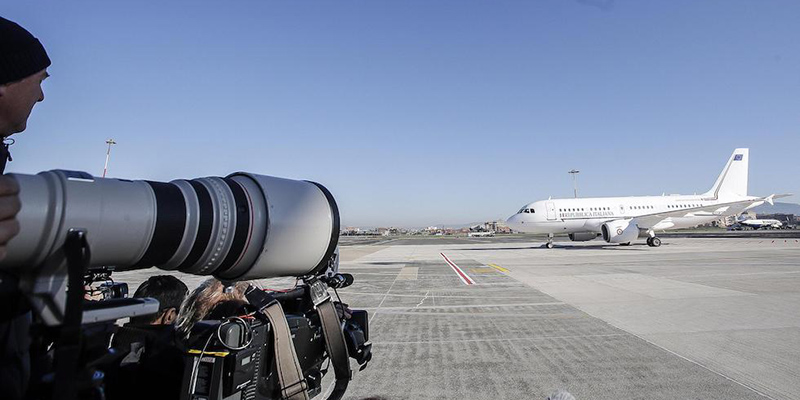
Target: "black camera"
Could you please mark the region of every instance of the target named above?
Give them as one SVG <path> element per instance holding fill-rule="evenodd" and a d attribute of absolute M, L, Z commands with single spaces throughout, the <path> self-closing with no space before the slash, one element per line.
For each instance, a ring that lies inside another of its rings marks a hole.
<path fill-rule="evenodd" d="M 272 335 L 277 334 L 262 311 L 255 310 L 245 314 L 232 316 L 221 320 L 197 322 L 193 328 L 188 343 L 182 388 L 182 400 L 225 399 L 238 394 L 240 398 L 253 399 L 282 399 L 281 386 L 277 372 L 276 351 Z M 328 371 L 322 367 L 330 355 L 326 349 L 325 336 L 320 314 L 316 311 L 311 294 L 311 286 L 305 284 L 287 292 L 264 292 L 259 289 L 251 288 L 272 301 L 277 301 L 283 309 L 309 398 L 320 394 L 322 377 Z M 349 357 L 355 359 L 364 369 L 371 358 L 371 345 L 369 341 L 368 314 L 363 310 L 349 310 L 343 303 L 337 303 L 337 320 L 344 320 L 343 324 L 336 327 L 342 331 Z M 248 300 L 258 306 L 259 300 L 248 294 Z"/>
<path fill-rule="evenodd" d="M 88 296 L 93 300 L 101 300 L 120 299 L 127 298 L 129 294 L 129 289 L 127 283 L 121 282 L 114 282 L 111 276 L 114 270 L 113 267 L 102 266 L 104 267 L 89 268 L 84 275 L 84 286 Z"/>

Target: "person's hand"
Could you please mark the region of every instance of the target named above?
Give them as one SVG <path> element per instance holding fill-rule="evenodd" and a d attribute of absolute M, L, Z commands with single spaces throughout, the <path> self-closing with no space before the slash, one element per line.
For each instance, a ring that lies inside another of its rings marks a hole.
<path fill-rule="evenodd" d="M 18 222 L 15 217 L 22 207 L 18 196 L 19 190 L 19 186 L 16 180 L 8 176 L 0 176 L 0 262 L 6 257 L 7 251 L 6 244 L 19 233 L 20 227 Z"/>

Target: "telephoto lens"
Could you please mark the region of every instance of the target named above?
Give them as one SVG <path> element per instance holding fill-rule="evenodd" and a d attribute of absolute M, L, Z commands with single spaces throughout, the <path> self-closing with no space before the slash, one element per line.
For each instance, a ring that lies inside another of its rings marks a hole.
<path fill-rule="evenodd" d="M 91 253 L 90 266 L 115 266 L 117 271 L 153 267 L 200 275 L 211 275 L 227 281 L 316 274 L 324 270 L 338 243 L 339 215 L 335 200 L 325 187 L 316 183 L 240 172 L 224 177 L 209 177 L 190 180 L 176 180 L 168 183 L 136 180 L 96 178 L 82 172 L 55 170 L 32 175 L 10 174 L 19 183 L 22 208 L 17 217 L 21 228 L 19 234 L 7 244 L 8 255 L 0 264 L 0 270 L 31 272 L 61 249 L 70 228 L 85 230 Z"/>

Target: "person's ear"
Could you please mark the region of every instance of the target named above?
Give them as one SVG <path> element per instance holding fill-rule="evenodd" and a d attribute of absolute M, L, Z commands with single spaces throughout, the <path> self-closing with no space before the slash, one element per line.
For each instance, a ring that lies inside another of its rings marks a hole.
<path fill-rule="evenodd" d="M 162 315 L 162 324 L 168 325 L 172 324 L 176 321 L 177 317 L 177 311 L 176 309 L 171 307 L 172 308 L 166 309 Z"/>

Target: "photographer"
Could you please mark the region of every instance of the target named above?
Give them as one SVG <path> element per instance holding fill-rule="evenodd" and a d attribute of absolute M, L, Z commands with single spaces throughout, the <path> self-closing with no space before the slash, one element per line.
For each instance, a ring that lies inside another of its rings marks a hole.
<path fill-rule="evenodd" d="M 3 144 L 0 148 L 0 172 L 4 171 L 6 162 L 11 159 L 8 149 L 10 136 L 25 130 L 28 118 L 35 104 L 44 100 L 41 84 L 48 76 L 46 69 L 50 64 L 50 60 L 40 42 L 22 27 L 0 16 L 0 134 L 3 138 Z M 0 273 L 0 386 L 6 399 L 22 398 L 27 388 L 30 377 L 30 329 L 32 314 L 26 301 L 18 291 L 16 277 L 5 273 Z M 6 257 L 6 245 L 19 231 L 19 225 L 15 218 L 21 207 L 18 196 L 19 188 L 15 180 L 0 175 L 0 260 Z"/>
<path fill-rule="evenodd" d="M 150 277 L 138 287 L 133 296 L 135 298 L 142 298 L 149 297 L 154 298 L 159 301 L 160 305 L 159 311 L 157 314 L 131 318 L 130 325 L 173 325 L 177 318 L 180 307 L 189 292 L 187 286 L 176 277 L 169 275 L 159 275 Z"/>
<path fill-rule="evenodd" d="M 218 279 L 210 278 L 201 283 L 197 288 L 192 291 L 182 304 L 177 318 L 176 327 L 182 337 L 188 337 L 195 323 L 206 318 L 206 317 L 215 307 L 218 304 L 229 301 L 239 301 L 244 302 L 245 298 L 244 294 L 249 285 L 249 282 L 237 282 L 230 291 L 226 292 L 223 284 Z"/>
<path fill-rule="evenodd" d="M 152 276 L 135 291 L 134 298 L 152 297 L 158 300 L 160 304 L 159 313 L 136 317 L 114 334 L 111 347 L 124 356 L 117 371 L 109 371 L 107 390 L 109 398 L 120 399 L 137 399 L 145 397 L 151 398 L 177 399 L 181 393 L 179 383 L 182 375 L 183 361 L 183 347 L 176 337 L 174 326 L 178 310 L 188 293 L 188 289 L 185 284 L 172 275 Z"/>

